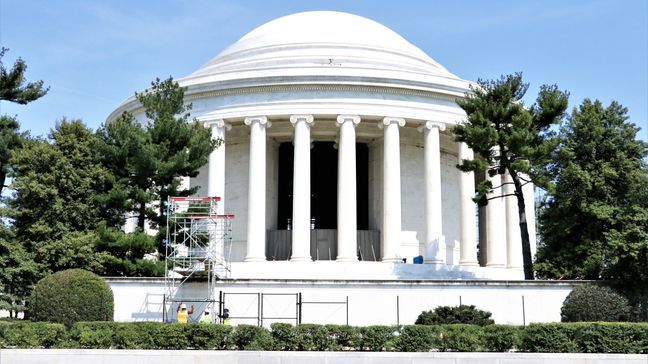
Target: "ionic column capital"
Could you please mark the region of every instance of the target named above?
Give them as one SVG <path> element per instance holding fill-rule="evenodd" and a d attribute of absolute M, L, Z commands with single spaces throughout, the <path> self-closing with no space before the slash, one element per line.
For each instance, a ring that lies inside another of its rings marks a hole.
<path fill-rule="evenodd" d="M 200 120 L 198 121 L 202 122 L 204 127 L 209 128 L 223 128 L 227 130 L 227 131 L 231 130 L 232 126 L 223 119 L 210 119 L 206 120 Z"/>
<path fill-rule="evenodd" d="M 426 121 L 420 126 L 416 129 L 420 132 L 424 132 L 426 130 L 433 130 L 431 129 L 436 128 L 440 131 L 444 131 L 446 128 L 445 124 L 440 122 L 434 121 Z"/>
<path fill-rule="evenodd" d="M 245 125 L 250 126 L 253 124 L 258 122 L 261 126 L 270 127 L 271 127 L 272 123 L 268 120 L 266 116 L 254 116 L 252 117 L 246 117 L 244 121 Z"/>
<path fill-rule="evenodd" d="M 232 125 L 228 123 L 225 120 L 221 119 L 217 119 L 219 120 L 212 121 L 209 125 L 213 128 L 219 128 L 224 129 L 228 131 L 232 129 Z"/>
<path fill-rule="evenodd" d="M 310 126 L 314 124 L 314 117 L 311 115 L 291 115 L 290 117 L 290 121 L 293 126 L 295 126 L 298 122 L 303 121 L 305 122 L 307 126 Z"/>
<path fill-rule="evenodd" d="M 339 115 L 337 118 L 336 124 L 339 128 L 340 127 L 346 122 L 351 122 L 354 127 L 358 125 L 359 124 L 361 120 L 360 116 L 356 115 Z"/>
<path fill-rule="evenodd" d="M 387 126 L 395 122 L 398 126 L 402 127 L 406 125 L 406 123 L 405 119 L 401 118 L 391 117 L 384 117 L 381 124 L 380 122 L 377 126 L 381 129 L 385 126 Z"/>

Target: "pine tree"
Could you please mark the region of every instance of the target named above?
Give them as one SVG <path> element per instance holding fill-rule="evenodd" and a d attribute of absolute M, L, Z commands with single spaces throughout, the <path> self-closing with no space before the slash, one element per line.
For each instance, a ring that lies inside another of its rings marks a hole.
<path fill-rule="evenodd" d="M 118 178 L 118 183 L 124 186 L 130 210 L 137 214 L 139 230 L 145 230 L 147 222 L 160 230 L 160 236 L 164 235 L 165 212 L 168 196 L 187 196 L 197 192 L 197 188 L 181 189 L 181 177 L 196 177 L 200 168 L 207 163 L 209 155 L 221 142 L 212 140 L 210 131 L 190 116 L 191 104 L 185 104 L 184 98 L 185 90 L 172 77 L 162 81 L 155 79 L 150 88 L 141 93 L 136 93 L 136 97 L 145 110 L 146 122 L 140 122 L 127 112 L 114 121 L 103 126 L 99 133 L 106 146 L 105 156 L 106 164 Z"/>
<path fill-rule="evenodd" d="M 31 82 L 25 84 L 25 78 L 24 74 L 27 67 L 26 63 L 20 58 L 16 60 L 11 70 L 8 71 L 3 65 L 2 58 L 8 49 L 0 46 L 0 100 L 4 100 L 24 105 L 37 99 L 45 95 L 50 89 L 44 87 L 43 81 Z"/>
<path fill-rule="evenodd" d="M 25 72 L 27 67 L 25 62 L 20 58 L 17 59 L 11 70 L 7 70 L 2 61 L 3 56 L 8 49 L 0 46 L 0 101 L 7 101 L 25 105 L 43 96 L 48 92 L 49 88 L 44 88 L 43 81 L 39 81 L 25 84 Z M 20 126 L 18 120 L 14 117 L 4 116 L 0 116 L 0 197 L 5 186 L 5 181 L 10 169 L 10 157 L 11 151 L 17 149 L 22 143 L 26 137 L 26 133 L 19 132 Z"/>
<path fill-rule="evenodd" d="M 542 86 L 535 104 L 529 108 L 525 107 L 522 100 L 528 88 L 522 79 L 522 75 L 518 74 L 503 76 L 498 80 L 486 81 L 480 80 L 463 99 L 457 100 L 458 105 L 467 113 L 467 121 L 453 128 L 456 141 L 465 142 L 475 153 L 478 158 L 471 160 L 462 160 L 458 167 L 463 171 L 485 172 L 490 176 L 510 174 L 514 188 L 514 194 L 517 200 L 525 279 L 533 279 L 534 277 L 522 186 L 526 183 L 533 183 L 540 186 L 547 186 L 549 181 L 544 168 L 554 144 L 550 128 L 562 118 L 568 103 L 568 94 L 559 90 L 556 86 Z M 488 204 L 487 194 L 494 189 L 503 187 L 494 185 L 486 178 L 477 187 L 476 201 L 482 204 Z"/>
<path fill-rule="evenodd" d="M 195 119 L 191 119 L 190 112 L 192 105 L 184 102 L 185 89 L 171 78 L 161 81 L 157 79 L 151 84 L 151 88 L 135 96 L 146 110 L 145 114 L 149 121 L 147 129 L 158 159 L 157 170 L 153 180 L 157 188 L 159 214 L 158 225 L 163 225 L 167 199 L 171 196 L 187 196 L 196 192 L 197 188 L 189 189 L 180 189 L 180 177 L 197 177 L 199 168 L 208 162 L 209 154 L 219 145 L 220 141 L 212 140 L 210 130 L 204 127 Z"/>

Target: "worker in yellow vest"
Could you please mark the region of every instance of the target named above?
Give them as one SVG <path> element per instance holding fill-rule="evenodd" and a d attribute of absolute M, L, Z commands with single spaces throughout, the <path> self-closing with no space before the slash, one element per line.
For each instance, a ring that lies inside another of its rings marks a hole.
<path fill-rule="evenodd" d="M 185 324 L 188 322 L 189 316 L 193 314 L 194 310 L 194 305 L 191 305 L 191 309 L 187 310 L 187 305 L 181 302 L 178 307 L 177 312 L 177 322 L 180 323 Z"/>
<path fill-rule="evenodd" d="M 200 317 L 199 322 L 201 324 L 208 324 L 212 323 L 210 312 L 207 308 L 203 313 L 204 314 Z"/>

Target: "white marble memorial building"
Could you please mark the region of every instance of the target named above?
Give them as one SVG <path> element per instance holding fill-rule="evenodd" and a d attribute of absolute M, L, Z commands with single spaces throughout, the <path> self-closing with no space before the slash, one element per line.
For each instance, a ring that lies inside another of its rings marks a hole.
<path fill-rule="evenodd" d="M 193 103 L 192 116 L 212 130 L 212 136 L 226 141 L 209 157 L 209 162 L 189 184 L 200 187 L 198 196 L 222 196 L 221 210 L 234 215 L 231 278 L 392 279 L 459 278 L 522 279 L 522 261 L 516 202 L 513 197 L 494 199 L 479 211 L 471 199 L 476 181 L 484 177 L 461 172 L 455 167 L 462 158 L 473 158 L 470 148 L 453 140 L 451 129 L 466 117 L 455 101 L 469 91 L 470 82 L 459 78 L 395 32 L 366 18 L 339 12 L 305 12 L 282 17 L 254 29 L 189 76 L 177 80 L 186 88 L 187 101 Z M 111 121 L 127 110 L 144 121 L 143 110 L 134 98 L 128 99 L 108 117 Z M 533 188 L 529 185 L 525 193 L 533 247 L 535 243 Z M 425 264 L 411 264 L 421 254 Z"/>

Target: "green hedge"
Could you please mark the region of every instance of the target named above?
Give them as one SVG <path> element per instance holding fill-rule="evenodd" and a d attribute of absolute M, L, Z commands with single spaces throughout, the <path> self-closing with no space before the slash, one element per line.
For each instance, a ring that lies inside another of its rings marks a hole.
<path fill-rule="evenodd" d="M 648 323 L 564 323 L 532 324 L 526 327 L 498 325 L 479 326 L 462 324 L 352 327 L 343 325 L 323 325 L 305 324 L 296 326 L 278 323 L 272 324 L 270 330 L 252 325 L 229 326 L 214 324 L 167 324 L 152 322 L 124 323 L 104 322 L 79 322 L 68 329 L 62 324 L 22 321 L 0 322 L 0 347 L 14 348 L 157 349 L 247 350 L 316 351 L 337 351 L 341 350 L 426 352 L 431 351 L 495 351 L 613 353 L 648 354 Z"/>

